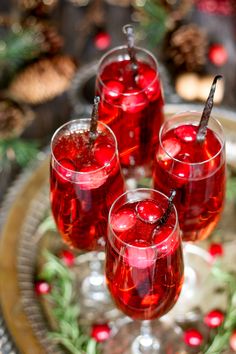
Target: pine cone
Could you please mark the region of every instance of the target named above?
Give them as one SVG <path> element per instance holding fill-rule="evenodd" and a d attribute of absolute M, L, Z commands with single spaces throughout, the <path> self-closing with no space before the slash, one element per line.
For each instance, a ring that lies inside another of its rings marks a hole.
<path fill-rule="evenodd" d="M 12 100 L 8 98 L 0 98 L 0 138 L 3 139 L 16 137 L 20 135 L 26 127 L 32 120 L 34 116 L 33 112 L 27 107 L 23 106 Z"/>
<path fill-rule="evenodd" d="M 58 1 L 59 0 L 51 0 L 47 1 L 43 0 L 18 0 L 19 5 L 23 11 L 34 12 L 39 15 L 42 15 L 50 13 L 55 7 L 57 5 Z"/>
<path fill-rule="evenodd" d="M 171 33 L 167 41 L 165 52 L 166 58 L 169 61 L 177 68 L 184 71 L 197 71 L 201 69 L 206 62 L 207 56 L 207 48 L 208 46 L 207 37 L 204 31 L 200 29 L 197 25 L 193 24 L 185 25 L 180 27 L 176 30 Z"/>
<path fill-rule="evenodd" d="M 76 66 L 73 60 L 68 56 L 55 56 L 51 58 L 47 58 L 41 59 L 26 68 L 14 78 L 9 87 L 9 95 L 21 102 L 32 104 L 37 104 L 45 102 L 54 98 L 64 92 L 69 87 L 71 80 L 74 75 L 76 70 Z"/>

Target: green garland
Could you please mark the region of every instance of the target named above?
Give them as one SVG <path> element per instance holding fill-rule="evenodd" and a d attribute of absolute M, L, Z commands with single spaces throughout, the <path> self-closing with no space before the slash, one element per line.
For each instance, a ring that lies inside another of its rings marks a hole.
<path fill-rule="evenodd" d="M 63 346 L 70 354 L 99 354 L 98 345 L 96 341 L 84 332 L 83 328 L 78 323 L 78 317 L 80 312 L 80 308 L 73 289 L 74 275 L 72 271 L 66 266 L 63 263 L 59 258 L 49 252 L 45 252 L 46 261 L 42 270 L 39 275 L 39 278 L 46 280 L 51 286 L 51 292 L 47 296 L 49 301 L 52 305 L 52 313 L 57 324 L 57 329 L 54 331 L 49 333 L 49 338 L 53 340 L 54 342 Z"/>
<path fill-rule="evenodd" d="M 218 329 L 216 334 L 210 342 L 210 343 L 206 345 L 203 351 L 204 354 L 220 353 L 229 346 L 229 340 L 232 333 L 236 328 L 236 276 L 234 273 L 223 270 L 220 263 L 217 263 L 212 269 L 212 273 L 216 280 L 220 282 L 221 285 L 224 284 L 226 288 L 228 296 L 227 301 L 227 307 L 224 321 Z"/>

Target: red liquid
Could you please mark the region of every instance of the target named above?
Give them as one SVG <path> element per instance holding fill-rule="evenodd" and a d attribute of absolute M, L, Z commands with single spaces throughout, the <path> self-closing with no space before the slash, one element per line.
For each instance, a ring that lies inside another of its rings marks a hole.
<path fill-rule="evenodd" d="M 55 158 L 59 164 L 52 158 L 51 165 L 51 201 L 52 211 L 58 228 L 65 242 L 71 246 L 81 250 L 96 250 L 104 246 L 104 242 L 107 232 L 107 221 L 109 209 L 114 200 L 124 191 L 123 179 L 120 172 L 119 163 L 115 151 L 114 140 L 100 133 L 96 139 L 92 148 L 88 145 L 89 139 L 88 132 L 74 132 L 69 135 L 60 137 L 53 146 L 53 153 Z M 83 175 L 75 172 L 88 172 Z M 94 171 L 89 174 L 88 171 Z"/>
<path fill-rule="evenodd" d="M 183 278 L 183 267 L 182 250 L 180 242 L 179 229 L 172 233 L 176 221 L 174 212 L 172 212 L 166 224 L 158 228 L 152 222 L 160 217 L 166 208 L 166 204 L 161 205 L 153 200 L 149 200 L 124 204 L 111 216 L 111 227 L 118 237 L 115 240 L 112 230 L 107 243 L 106 274 L 108 286 L 114 300 L 119 308 L 127 315 L 134 319 L 152 319 L 160 317 L 169 311 L 177 300 L 182 286 Z M 151 244 L 155 247 L 150 248 Z"/>
<path fill-rule="evenodd" d="M 178 212 L 180 227 L 183 233 L 183 241 L 194 241 L 201 240 L 207 237 L 215 227 L 219 219 L 223 206 L 225 190 L 225 170 L 224 149 L 215 157 L 208 162 L 196 165 L 190 165 L 190 163 L 197 163 L 205 161 L 216 155 L 221 150 L 222 146 L 221 142 L 212 130 L 208 129 L 205 142 L 201 145 L 196 142 L 196 137 L 197 127 L 191 124 L 187 125 L 182 125 L 170 130 L 164 134 L 162 140 L 165 150 L 169 152 L 169 157 L 160 146 L 154 161 L 154 187 L 164 193 L 168 194 L 171 189 L 176 189 L 177 193 L 174 201 Z M 170 156 L 175 158 L 174 160 Z"/>
<path fill-rule="evenodd" d="M 132 69 L 130 60 L 125 60 L 109 63 L 103 70 L 100 75 L 100 79 L 97 80 L 97 93 L 101 98 L 101 102 L 99 112 L 99 119 L 109 125 L 116 135 L 120 156 L 121 166 L 126 169 L 130 169 L 141 166 L 150 171 L 151 171 L 151 163 L 153 160 L 154 148 L 157 143 L 159 130 L 163 120 L 163 100 L 158 75 L 152 67 L 145 63 L 138 61 L 137 75 L 135 75 Z"/>

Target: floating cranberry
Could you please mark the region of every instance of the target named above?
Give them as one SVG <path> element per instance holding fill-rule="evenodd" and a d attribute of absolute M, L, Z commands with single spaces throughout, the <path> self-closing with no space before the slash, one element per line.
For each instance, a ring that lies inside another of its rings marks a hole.
<path fill-rule="evenodd" d="M 145 222 L 150 223 L 154 223 L 162 216 L 163 212 L 161 208 L 159 207 L 155 201 L 147 200 L 143 200 L 138 203 L 136 207 L 137 215 L 139 218 Z"/>
<path fill-rule="evenodd" d="M 111 224 L 114 231 L 116 231 L 120 232 L 125 231 L 131 228 L 135 225 L 136 221 L 136 216 L 134 211 L 130 209 L 126 208 L 119 211 L 115 214 L 112 215 L 111 220 Z"/>
<path fill-rule="evenodd" d="M 101 185 L 105 183 L 108 177 L 108 176 L 105 170 L 100 168 L 102 167 L 101 166 L 96 164 L 91 164 L 80 169 L 80 174 L 79 172 L 76 176 L 76 183 L 78 183 L 81 190 L 87 190 L 99 188 Z"/>
<path fill-rule="evenodd" d="M 208 327 L 212 328 L 216 328 L 220 326 L 223 323 L 224 319 L 224 315 L 222 311 L 218 310 L 212 310 L 206 314 L 204 318 L 204 322 Z"/>
<path fill-rule="evenodd" d="M 92 326 L 91 337 L 95 339 L 98 342 L 102 342 L 106 340 L 110 337 L 111 333 L 111 329 L 108 324 L 96 324 Z"/>
<path fill-rule="evenodd" d="M 192 142 L 196 140 L 197 130 L 196 132 L 196 127 L 195 127 L 191 125 L 183 125 L 176 128 L 175 128 L 174 132 L 177 137 L 185 142 Z"/>
<path fill-rule="evenodd" d="M 59 161 L 59 164 L 55 164 L 57 165 L 55 167 L 58 173 L 57 174 L 58 178 L 57 178 L 61 183 L 65 183 L 69 181 L 67 180 L 70 180 L 73 174 L 73 170 L 74 172 L 76 169 L 74 164 L 71 160 L 64 158 Z"/>
<path fill-rule="evenodd" d="M 134 89 L 130 89 L 125 93 L 121 103 L 122 110 L 129 113 L 137 113 L 141 111 L 148 105 L 148 101 L 146 96 L 145 94 Z"/>
<path fill-rule="evenodd" d="M 220 67 L 224 65 L 227 62 L 228 58 L 228 54 L 225 48 L 222 44 L 214 44 L 210 47 L 209 51 L 208 56 L 211 62 L 216 66 Z"/>
<path fill-rule="evenodd" d="M 236 352 L 236 330 L 234 330 L 231 335 L 230 338 L 229 343 L 230 341 L 230 346 L 232 349 L 233 350 Z"/>
<path fill-rule="evenodd" d="M 224 252 L 223 245 L 220 243 L 211 243 L 209 247 L 208 251 L 212 257 L 216 258 L 217 257 L 223 256 Z"/>
<path fill-rule="evenodd" d="M 93 40 L 95 47 L 99 50 L 104 50 L 108 48 L 110 46 L 111 42 L 111 38 L 110 34 L 104 31 L 101 31 L 96 34 Z"/>
<path fill-rule="evenodd" d="M 160 85 L 157 78 L 157 73 L 153 70 L 145 70 L 145 71 L 137 76 L 136 81 L 137 85 L 142 89 L 143 89 L 145 93 L 149 100 L 149 101 L 153 101 L 159 97 L 160 95 Z"/>
<path fill-rule="evenodd" d="M 47 282 L 44 280 L 38 280 L 37 282 L 36 280 L 35 287 L 35 291 L 37 295 L 42 295 L 49 294 L 51 291 L 51 285 Z"/>
<path fill-rule="evenodd" d="M 148 242 L 144 241 L 134 241 L 131 243 L 130 241 L 130 247 L 127 247 L 125 256 L 128 264 L 131 267 L 139 268 L 140 269 L 144 269 L 150 267 L 155 261 L 156 253 L 154 249 L 150 247 L 152 245 Z"/>
<path fill-rule="evenodd" d="M 62 250 L 60 254 L 60 257 L 63 262 L 69 267 L 73 266 L 75 262 L 75 256 L 73 252 L 69 250 Z"/>
<path fill-rule="evenodd" d="M 184 333 L 184 341 L 188 346 L 193 347 L 197 347 L 201 345 L 203 341 L 203 337 L 201 333 L 201 332 L 196 329 L 187 329 Z"/>
<path fill-rule="evenodd" d="M 164 150 L 162 149 L 160 149 L 160 151 L 157 157 L 158 157 L 159 160 L 165 161 L 170 159 L 174 157 L 180 152 L 181 148 L 181 146 L 178 140 L 174 138 L 170 138 L 163 141 L 162 143 Z"/>
<path fill-rule="evenodd" d="M 114 156 L 115 150 L 114 146 L 110 144 L 95 144 L 94 149 L 94 156 L 96 160 L 101 166 L 105 166 L 109 164 L 110 164 L 111 161 L 113 156 Z"/>
<path fill-rule="evenodd" d="M 120 97 L 124 90 L 124 86 L 121 82 L 113 80 L 112 80 L 105 82 L 105 85 L 103 89 L 102 94 L 104 100 L 109 103 L 114 104 L 118 102 Z"/>

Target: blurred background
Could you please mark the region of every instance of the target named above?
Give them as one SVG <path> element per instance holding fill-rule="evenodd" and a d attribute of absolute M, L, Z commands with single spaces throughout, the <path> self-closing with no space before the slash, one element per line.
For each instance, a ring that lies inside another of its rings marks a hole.
<path fill-rule="evenodd" d="M 215 74 L 222 74 L 224 78 L 219 85 L 216 97 L 216 104 L 233 112 L 236 108 L 236 0 L 230 0 L 16 0 L 0 0 L 0 172 L 1 176 L 0 189 L 1 199 L 12 178 L 33 159 L 40 150 L 48 146 L 52 134 L 59 125 L 77 115 L 83 115 L 91 104 L 94 93 L 94 80 L 98 61 L 104 53 L 115 46 L 126 43 L 121 27 L 127 23 L 133 23 L 136 35 L 136 43 L 152 51 L 158 59 L 160 72 L 163 83 L 166 104 L 188 102 L 202 104 L 207 96 L 212 79 Z"/>

